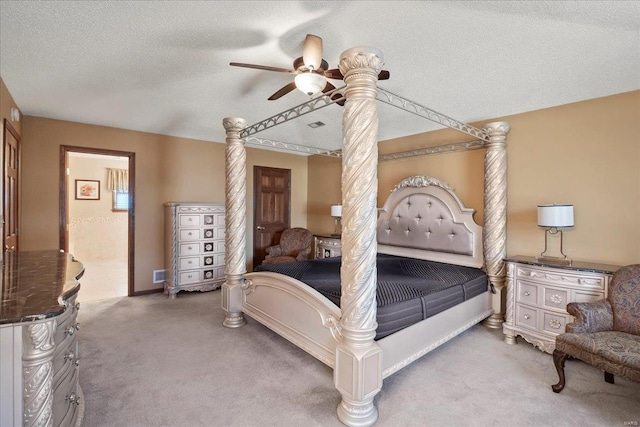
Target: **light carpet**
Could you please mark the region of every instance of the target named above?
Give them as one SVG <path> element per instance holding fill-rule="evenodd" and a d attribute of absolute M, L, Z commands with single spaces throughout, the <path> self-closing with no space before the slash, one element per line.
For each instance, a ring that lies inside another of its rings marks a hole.
<path fill-rule="evenodd" d="M 222 326 L 221 291 L 182 293 L 172 301 L 161 293 L 131 298 L 126 297 L 83 303 L 80 312 L 80 381 L 85 397 L 84 427 L 114 426 L 133 427 L 184 426 L 342 426 L 335 413 L 341 397 L 334 387 L 330 368 L 250 318 L 242 328 L 229 329 Z M 604 382 L 601 371 L 576 360 L 566 362 L 567 385 L 560 394 L 552 393 L 550 386 L 558 380 L 551 356 L 520 340 L 516 346 L 502 342 L 502 332 L 477 325 L 386 379 L 375 401 L 379 414 L 378 426 L 613 426 L 636 425 L 640 422 L 640 384 L 616 377 L 614 386 Z"/>

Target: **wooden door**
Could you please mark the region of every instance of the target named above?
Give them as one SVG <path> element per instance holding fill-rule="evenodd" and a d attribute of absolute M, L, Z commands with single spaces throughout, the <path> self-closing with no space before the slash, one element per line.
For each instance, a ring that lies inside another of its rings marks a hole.
<path fill-rule="evenodd" d="M 19 206 L 18 202 L 19 188 L 20 146 L 20 137 L 7 120 L 5 118 L 4 125 L 4 166 L 3 185 L 4 233 L 4 251 L 9 252 L 13 252 L 18 251 L 19 213 Z"/>
<path fill-rule="evenodd" d="M 254 248 L 253 267 L 260 265 L 266 256 L 266 247 L 279 243 L 280 236 L 283 230 L 290 227 L 290 181 L 291 171 L 287 169 L 282 169 L 254 166 Z"/>

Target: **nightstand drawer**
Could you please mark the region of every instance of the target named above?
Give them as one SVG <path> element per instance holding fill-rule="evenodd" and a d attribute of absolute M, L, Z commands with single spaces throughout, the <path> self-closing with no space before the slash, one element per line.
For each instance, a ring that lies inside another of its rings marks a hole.
<path fill-rule="evenodd" d="M 568 317 L 564 315 L 553 313 L 547 312 L 543 312 L 543 320 L 542 331 L 556 334 L 560 334 L 565 332 L 566 325 Z"/>
<path fill-rule="evenodd" d="M 516 310 L 516 324 L 535 330 L 537 329 L 538 325 L 538 314 L 537 310 L 531 308 L 526 306 L 521 305 L 517 305 Z"/>
<path fill-rule="evenodd" d="M 517 301 L 525 303 L 532 305 L 538 305 L 538 289 L 537 285 L 523 281 L 519 281 L 518 286 Z"/>
<path fill-rule="evenodd" d="M 564 270 L 559 269 L 553 269 L 546 267 L 538 267 L 518 266 L 516 269 L 516 277 L 533 280 L 537 282 L 560 286 L 573 287 L 577 285 L 584 288 L 589 288 L 603 290 L 605 289 L 605 279 L 603 274 L 586 272 L 574 273 L 569 273 Z"/>
<path fill-rule="evenodd" d="M 545 286 L 543 286 L 542 289 L 543 298 L 542 299 L 542 307 L 546 309 L 554 309 L 566 312 L 566 306 L 569 301 L 569 289 L 561 289 Z"/>
<path fill-rule="evenodd" d="M 182 229 L 179 233 L 179 239 L 182 241 L 194 241 L 201 240 L 200 231 L 199 229 Z"/>

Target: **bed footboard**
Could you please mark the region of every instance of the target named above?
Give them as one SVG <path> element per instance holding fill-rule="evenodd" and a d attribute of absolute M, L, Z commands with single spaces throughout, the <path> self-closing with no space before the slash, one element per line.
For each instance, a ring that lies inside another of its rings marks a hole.
<path fill-rule="evenodd" d="M 246 273 L 246 279 L 243 287 L 242 310 L 245 314 L 269 328 L 315 357 L 330 367 L 334 368 L 336 343 L 341 339 L 340 324 L 341 311 L 337 306 L 318 292 L 301 282 L 288 276 L 267 272 Z"/>
<path fill-rule="evenodd" d="M 492 314 L 490 293 L 486 292 L 413 325 L 388 336 L 377 341 L 383 352 L 383 379 L 404 367 L 488 317 Z"/>

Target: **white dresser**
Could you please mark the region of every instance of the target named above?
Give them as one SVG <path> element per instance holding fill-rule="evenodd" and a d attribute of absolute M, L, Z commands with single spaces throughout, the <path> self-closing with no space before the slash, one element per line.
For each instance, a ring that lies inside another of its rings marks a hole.
<path fill-rule="evenodd" d="M 564 333 L 566 324 L 573 322 L 573 317 L 565 310 L 569 302 L 590 302 L 605 298 L 612 275 L 620 266 L 582 262 L 574 262 L 569 266 L 556 265 L 539 262 L 534 257 L 518 256 L 505 259 L 507 270 L 507 290 L 506 317 L 503 329 L 505 343 L 516 344 L 516 336 L 520 336 L 533 345 L 548 353 L 552 353 L 555 347 L 555 338 L 559 333 Z"/>
<path fill-rule="evenodd" d="M 76 301 L 80 286 L 78 280 L 84 272 L 83 266 L 68 254 L 53 250 L 43 251 L 7 253 L 3 262 L 2 305 L 0 312 L 0 426 L 49 426 L 62 427 L 79 426 L 82 422 L 84 411 L 84 400 L 79 383 L 79 371 L 78 338 L 79 324 L 77 320 L 79 305 Z"/>
<path fill-rule="evenodd" d="M 314 234 L 314 240 L 315 254 L 314 259 L 320 259 L 341 256 L 341 236 L 335 235 L 328 235 Z"/>
<path fill-rule="evenodd" d="M 164 292 L 174 298 L 179 291 L 207 291 L 216 289 L 224 282 L 225 208 L 224 204 L 190 203 L 165 203 L 165 271 Z"/>

